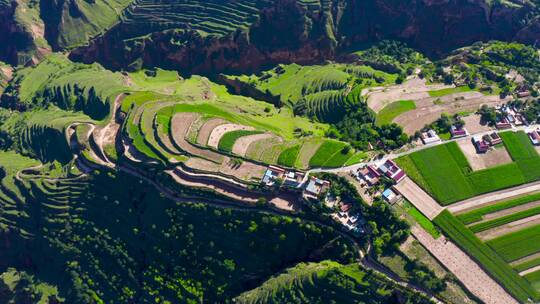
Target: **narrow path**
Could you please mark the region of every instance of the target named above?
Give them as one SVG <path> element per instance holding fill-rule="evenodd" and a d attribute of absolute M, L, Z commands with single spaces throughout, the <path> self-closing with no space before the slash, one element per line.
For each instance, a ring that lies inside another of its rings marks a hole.
<path fill-rule="evenodd" d="M 531 273 L 538 271 L 540 271 L 540 265 L 538 265 L 534 267 L 520 272 L 519 274 L 520 276 L 524 276 Z"/>
<path fill-rule="evenodd" d="M 526 184 L 489 193 L 478 196 L 446 206 L 451 213 L 457 214 L 466 212 L 472 209 L 475 209 L 498 202 L 533 193 L 540 191 L 540 181 L 532 182 L 533 183 Z"/>

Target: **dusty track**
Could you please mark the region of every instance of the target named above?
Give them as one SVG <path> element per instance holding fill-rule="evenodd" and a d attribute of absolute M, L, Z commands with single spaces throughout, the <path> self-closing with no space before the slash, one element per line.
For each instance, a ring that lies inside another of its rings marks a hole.
<path fill-rule="evenodd" d="M 393 187 L 406 198 L 421 212 L 427 217 L 432 220 L 444 210 L 437 202 L 407 176 L 400 182 Z"/>
<path fill-rule="evenodd" d="M 418 241 L 461 281 L 473 294 L 486 303 L 493 304 L 510 304 L 518 302 L 513 298 L 476 263 L 458 247 L 452 242 L 448 240 L 443 236 L 435 239 L 428 233 L 424 230 L 414 225 L 411 230 L 412 234 L 416 237 Z"/>

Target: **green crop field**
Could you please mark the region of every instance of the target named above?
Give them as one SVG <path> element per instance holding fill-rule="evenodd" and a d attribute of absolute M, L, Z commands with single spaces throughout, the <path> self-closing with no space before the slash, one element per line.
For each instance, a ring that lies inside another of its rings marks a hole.
<path fill-rule="evenodd" d="M 441 97 L 452 94 L 467 92 L 474 91 L 468 86 L 459 86 L 461 87 L 450 88 L 437 90 L 431 91 L 428 92 L 431 98 L 432 97 Z"/>
<path fill-rule="evenodd" d="M 518 185 L 540 179 L 540 156 L 531 153 L 531 149 L 536 153 L 529 140 L 525 141 L 526 136 L 525 132 L 503 132 L 501 136 L 514 162 L 482 170 L 472 172 L 466 158 L 455 142 L 442 145 L 416 152 L 396 160 L 410 176 L 414 180 L 441 203 L 445 205 L 481 194 Z"/>
<path fill-rule="evenodd" d="M 506 261 L 510 262 L 537 252 L 540 252 L 540 226 L 532 226 L 534 227 L 527 228 L 507 234 L 489 241 L 486 243 L 494 250 L 503 257 Z"/>
<path fill-rule="evenodd" d="M 458 220 L 447 211 L 444 211 L 434 219 L 434 223 L 449 237 L 460 247 L 474 259 L 481 264 L 488 273 L 505 287 L 511 294 L 522 302 L 526 302 L 529 297 L 536 301 L 540 300 L 540 296 L 527 281 L 521 277 L 489 246 L 483 243 L 466 227 Z"/>
<path fill-rule="evenodd" d="M 382 125 L 389 124 L 399 115 L 408 111 L 416 109 L 416 105 L 414 101 L 410 100 L 400 100 L 402 101 L 397 101 L 387 105 L 382 110 L 377 113 L 376 124 L 380 126 Z"/>
<path fill-rule="evenodd" d="M 341 156 L 340 154 L 347 154 L 342 153 L 343 149 L 347 146 L 347 144 L 340 142 L 328 140 L 322 144 L 311 158 L 309 162 L 310 167 L 323 167 L 328 162 L 329 162 L 335 155 L 336 159 L 332 161 L 332 164 L 339 166 L 345 163 L 350 156 L 346 157 Z M 338 163 L 342 161 L 341 164 Z"/>
<path fill-rule="evenodd" d="M 238 139 L 242 137 L 252 135 L 259 134 L 263 133 L 261 131 L 249 130 L 240 130 L 236 131 L 233 131 L 225 133 L 220 140 L 218 146 L 219 151 L 231 152 L 235 143 Z"/>
<path fill-rule="evenodd" d="M 281 165 L 289 167 L 294 167 L 300 151 L 301 145 L 296 145 L 294 146 L 286 149 L 281 152 L 278 158 L 278 164 Z"/>
<path fill-rule="evenodd" d="M 441 234 L 440 232 L 430 220 L 425 216 L 413 205 L 409 202 L 405 201 L 403 205 L 404 208 L 407 213 L 423 228 L 435 238 L 438 238 Z"/>
<path fill-rule="evenodd" d="M 539 271 L 533 272 L 528 274 L 524 276 L 525 279 L 532 284 L 535 288 L 540 289 L 540 269 Z"/>
<path fill-rule="evenodd" d="M 540 265 L 540 257 L 527 261 L 513 266 L 513 267 L 516 271 L 520 272 L 534 267 Z"/>
<path fill-rule="evenodd" d="M 461 214 L 457 215 L 457 218 L 465 224 L 470 224 L 482 220 L 482 217 L 487 214 L 496 212 L 521 205 L 540 200 L 540 193 L 537 193 L 501 202 L 491 205 L 483 207 Z"/>
<path fill-rule="evenodd" d="M 540 214 L 540 207 L 537 207 L 508 215 L 491 220 L 476 224 L 469 227 L 474 233 L 476 233 L 490 229 L 519 220 L 525 218 Z"/>

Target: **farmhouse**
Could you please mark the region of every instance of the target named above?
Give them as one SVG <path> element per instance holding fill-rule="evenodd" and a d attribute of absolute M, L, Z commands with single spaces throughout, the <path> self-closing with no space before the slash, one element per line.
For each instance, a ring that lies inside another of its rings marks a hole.
<path fill-rule="evenodd" d="M 455 138 L 466 137 L 468 134 L 467 130 L 463 127 L 459 127 L 452 125 L 450 129 L 450 131 L 452 138 Z"/>
<path fill-rule="evenodd" d="M 283 169 L 275 166 L 269 166 L 265 172 L 264 177 L 263 175 L 262 183 L 267 186 L 273 186 L 276 182 L 278 180 L 282 180 L 286 172 L 287 171 Z"/>
<path fill-rule="evenodd" d="M 325 192 L 326 191 L 330 188 L 330 182 L 325 180 L 322 180 L 312 176 L 304 190 L 304 196 L 305 196 L 309 198 L 318 198 L 320 194 Z"/>
<path fill-rule="evenodd" d="M 440 138 L 434 130 L 428 130 L 427 132 L 423 132 L 421 135 L 421 139 L 424 144 L 429 144 L 439 142 L 442 140 Z"/>
<path fill-rule="evenodd" d="M 476 136 L 472 138 L 472 141 L 478 153 L 484 153 L 488 151 L 490 146 L 489 147 L 489 143 L 485 142 L 481 137 L 477 136 Z"/>
<path fill-rule="evenodd" d="M 503 117 L 499 119 L 498 120 L 496 123 L 496 128 L 500 130 L 503 129 L 508 129 L 512 127 L 512 125 L 508 119 L 506 118 L 508 117 Z"/>
<path fill-rule="evenodd" d="M 293 188 L 299 188 L 301 185 L 305 175 L 304 173 L 292 171 L 287 171 L 284 176 L 283 186 L 295 189 Z"/>
<path fill-rule="evenodd" d="M 540 145 L 540 133 L 539 135 L 538 130 L 533 130 L 527 133 L 532 143 L 537 146 Z"/>
<path fill-rule="evenodd" d="M 370 186 L 372 186 L 378 183 L 381 175 L 372 165 L 370 165 L 366 167 L 358 170 L 358 176 L 365 181 Z"/>
<path fill-rule="evenodd" d="M 382 195 L 385 201 L 386 201 L 391 204 L 394 204 L 399 201 L 400 197 L 397 193 L 392 190 L 392 189 L 389 188 L 384 191 L 383 191 Z"/>
<path fill-rule="evenodd" d="M 397 183 L 401 181 L 402 179 L 406 177 L 405 173 L 402 169 L 398 167 L 396 163 L 391 160 L 387 160 L 386 162 L 379 167 L 379 171 L 383 174 Z"/>
<path fill-rule="evenodd" d="M 493 133 L 485 135 L 482 137 L 484 141 L 485 141 L 491 146 L 493 146 L 499 144 L 503 142 L 501 137 L 495 132 L 493 132 Z"/>

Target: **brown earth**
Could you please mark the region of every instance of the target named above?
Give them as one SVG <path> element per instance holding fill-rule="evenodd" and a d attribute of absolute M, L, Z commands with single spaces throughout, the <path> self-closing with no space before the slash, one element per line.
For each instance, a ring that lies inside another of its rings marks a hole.
<path fill-rule="evenodd" d="M 196 147 L 189 143 L 185 138 L 186 135 L 191 125 L 197 118 L 199 114 L 191 113 L 179 113 L 174 115 L 171 124 L 173 139 L 175 144 L 182 150 L 194 156 L 198 156 L 212 161 L 220 164 L 224 160 L 223 155 L 209 150 Z"/>
<path fill-rule="evenodd" d="M 480 115 L 474 114 L 472 114 L 461 118 L 465 123 L 465 127 L 470 134 L 474 134 L 486 132 L 493 129 L 486 125 L 486 124 L 482 125 L 480 122 Z"/>
<path fill-rule="evenodd" d="M 220 118 L 215 118 L 208 120 L 200 129 L 198 133 L 197 142 L 199 145 L 206 146 L 208 142 L 210 135 L 214 129 L 218 126 L 226 123 L 226 121 Z"/>
<path fill-rule="evenodd" d="M 235 155 L 245 156 L 250 145 L 254 143 L 255 142 L 263 140 L 268 140 L 273 137 L 273 135 L 269 133 L 264 133 L 262 134 L 258 134 L 240 137 L 234 144 L 232 149 L 232 153 L 237 154 Z"/>
<path fill-rule="evenodd" d="M 464 252 L 451 241 L 442 236 L 435 240 L 428 232 L 414 225 L 411 229 L 413 235 L 432 255 L 461 281 L 464 286 L 473 294 L 485 303 L 496 304 L 513 304 L 518 302 L 513 298 L 495 281 L 473 260 Z"/>
<path fill-rule="evenodd" d="M 405 132 L 410 135 L 421 129 L 426 125 L 431 123 L 440 118 L 442 113 L 454 114 L 466 111 L 475 111 L 481 106 L 485 104 L 491 106 L 502 104 L 508 101 L 509 98 L 502 100 L 497 96 L 483 96 L 463 100 L 459 100 L 447 103 L 439 104 L 433 104 L 433 98 L 424 99 L 416 101 L 417 108 L 413 110 L 403 113 L 392 121 L 402 126 Z"/>
<path fill-rule="evenodd" d="M 460 148 L 467 159 L 473 171 L 481 170 L 499 165 L 510 163 L 513 162 L 507 150 L 503 147 L 491 149 L 485 153 L 477 153 L 476 149 L 472 142 L 470 138 L 465 138 L 462 140 L 458 140 L 457 143 Z"/>
<path fill-rule="evenodd" d="M 217 149 L 220 141 L 224 134 L 229 132 L 243 130 L 254 130 L 254 128 L 249 126 L 242 125 L 236 124 L 229 123 L 225 124 L 219 125 L 213 129 L 209 137 L 207 145 L 210 147 L 215 148 Z"/>

